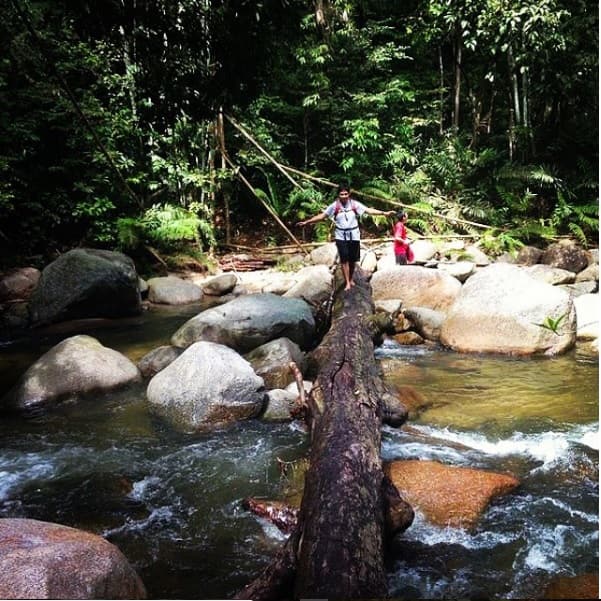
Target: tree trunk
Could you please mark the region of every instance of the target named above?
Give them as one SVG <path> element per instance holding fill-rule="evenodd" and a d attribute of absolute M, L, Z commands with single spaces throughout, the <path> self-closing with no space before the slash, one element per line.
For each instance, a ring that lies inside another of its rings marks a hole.
<path fill-rule="evenodd" d="M 461 25 L 457 22 L 456 29 L 455 52 L 455 80 L 453 126 L 457 132 L 459 128 L 460 116 L 461 81 L 462 55 L 462 34 Z"/>
<path fill-rule="evenodd" d="M 444 65 L 442 52 L 442 48 L 439 44 L 438 48 L 439 66 L 439 130 L 439 134 L 442 135 L 444 131 Z"/>
<path fill-rule="evenodd" d="M 384 598 L 387 592 L 384 563 L 385 530 L 389 523 L 397 531 L 407 528 L 412 520 L 412 511 L 384 477 L 380 457 L 382 401 L 388 394 L 381 379 L 374 355 L 372 319 L 374 311 L 370 285 L 358 269 L 355 275 L 356 285 L 348 292 L 340 294 L 335 303 L 331 328 L 321 344 L 311 355 L 311 361 L 320 369 L 309 400 L 312 412 L 310 465 L 305 478 L 305 487 L 296 527 L 270 567 L 236 597 L 246 599 L 308 598 Z"/>
<path fill-rule="evenodd" d="M 514 115 L 515 125 L 519 126 L 522 120 L 520 108 L 519 90 L 518 79 L 516 71 L 516 66 L 511 45 L 509 46 L 508 51 L 508 61 L 513 101 Z"/>

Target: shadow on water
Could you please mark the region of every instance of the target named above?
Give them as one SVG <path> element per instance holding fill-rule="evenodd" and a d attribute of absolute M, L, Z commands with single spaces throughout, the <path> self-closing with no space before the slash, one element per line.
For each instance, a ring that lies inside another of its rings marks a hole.
<path fill-rule="evenodd" d="M 518 359 L 461 355 L 430 347 L 402 347 L 387 343 L 376 352 L 387 383 L 414 387 L 429 403 L 412 417 L 409 428 L 383 428 L 382 456 L 385 460 L 417 458 L 514 474 L 522 482 L 516 491 L 493 502 L 473 531 L 433 526 L 418 511 L 413 526 L 394 541 L 387 562 L 390 596 L 405 599 L 460 598 L 536 598 L 554 576 L 598 571 L 598 361 L 576 353 L 553 359 Z M 28 419 L 4 415 L 0 421 L 0 517 L 33 517 L 95 531 L 119 547 L 139 572 L 151 598 L 228 598 L 254 577 L 267 563 L 285 539 L 275 528 L 240 508 L 246 496 L 277 498 L 285 486 L 276 460 L 292 461 L 306 454 L 308 443 L 305 432 L 293 424 L 268 424 L 253 420 L 211 433 L 188 435 L 173 432 L 148 414 L 144 383 L 112 394 L 100 395 Z M 151 349 L 166 343 L 177 328 L 199 311 L 198 307 L 154 308 L 136 319 L 56 326 L 0 349 L 1 393 L 40 355 L 69 334 L 87 333 L 136 361 Z"/>

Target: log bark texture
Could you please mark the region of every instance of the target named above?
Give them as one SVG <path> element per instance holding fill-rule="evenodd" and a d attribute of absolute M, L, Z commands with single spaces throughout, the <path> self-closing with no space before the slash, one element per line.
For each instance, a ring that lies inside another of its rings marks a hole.
<path fill-rule="evenodd" d="M 375 360 L 372 338 L 374 310 L 370 287 L 363 273 L 358 271 L 355 275 L 356 284 L 349 292 L 340 292 L 334 305 L 331 328 L 312 356 L 318 367 L 317 381 L 308 399 L 312 415 L 310 463 L 305 479 L 304 492 L 296 527 L 271 566 L 236 597 L 245 599 L 317 598 L 326 599 L 383 598 L 387 591 L 384 562 L 385 526 L 390 507 L 397 499 L 392 499 L 383 474 L 380 452 L 383 399 L 387 393 Z"/>

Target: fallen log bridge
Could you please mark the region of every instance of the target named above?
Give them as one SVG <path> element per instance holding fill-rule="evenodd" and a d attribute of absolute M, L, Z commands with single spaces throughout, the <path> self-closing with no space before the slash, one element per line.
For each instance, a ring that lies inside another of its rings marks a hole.
<path fill-rule="evenodd" d="M 384 598 L 387 592 L 384 563 L 385 538 L 407 528 L 412 523 L 413 511 L 384 475 L 380 458 L 381 426 L 387 397 L 391 396 L 383 384 L 374 355 L 374 311 L 370 287 L 365 275 L 357 270 L 355 275 L 356 285 L 348 292 L 339 291 L 334 304 L 330 330 L 310 357 L 317 369 L 317 381 L 307 400 L 311 415 L 311 448 L 303 495 L 296 525 L 271 564 L 251 583 L 237 595 L 236 599 L 365 598 Z M 398 424 L 406 419 L 406 413 L 397 406 L 393 421 Z"/>

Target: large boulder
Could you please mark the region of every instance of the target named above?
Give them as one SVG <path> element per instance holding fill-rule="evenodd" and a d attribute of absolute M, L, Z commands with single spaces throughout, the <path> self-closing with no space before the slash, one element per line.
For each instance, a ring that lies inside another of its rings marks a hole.
<path fill-rule="evenodd" d="M 439 262 L 437 266 L 438 269 L 458 279 L 462 283 L 464 282 L 474 273 L 476 265 L 472 262 L 464 260 L 460 260 L 455 262 Z"/>
<path fill-rule="evenodd" d="M 573 272 L 543 264 L 535 264 L 524 268 L 528 274 L 535 278 L 545 282 L 549 284 L 556 285 L 570 284 L 574 282 L 576 277 Z"/>
<path fill-rule="evenodd" d="M 263 379 L 256 375 L 250 364 L 231 348 L 211 342 L 202 341 L 193 344 L 176 359 L 152 378 L 147 389 L 147 396 L 150 406 L 151 412 L 166 420 L 175 429 L 186 432 L 200 431 L 231 422 L 256 417 L 263 407 L 265 393 Z"/>
<path fill-rule="evenodd" d="M 310 252 L 310 259 L 313 264 L 331 266 L 335 265 L 338 255 L 336 243 L 332 242 L 317 247 Z"/>
<path fill-rule="evenodd" d="M 135 315 L 141 313 L 141 299 L 135 266 L 132 260 L 122 253 L 95 249 L 74 249 L 62 255 L 43 269 L 38 283 L 31 297 L 29 307 L 32 325 L 41 325 L 71 319 L 94 317 L 119 317 Z"/>
<path fill-rule="evenodd" d="M 448 312 L 441 328 L 440 342 L 455 350 L 465 352 L 488 352 L 521 355 L 544 353 L 553 354 L 564 352 L 574 345 L 576 314 L 570 295 L 562 289 L 540 281 L 530 276 L 525 269 L 515 265 L 501 263 L 487 266 L 471 277 L 463 287 L 457 299 Z M 556 331 L 542 325 L 561 318 Z"/>
<path fill-rule="evenodd" d="M 175 332 L 170 341 L 175 346 L 184 348 L 199 340 L 204 340 L 226 345 L 242 353 L 247 352 L 271 340 L 281 337 L 289 338 L 303 349 L 307 349 L 314 343 L 315 331 L 315 323 L 310 307 L 304 300 L 297 298 L 285 298 L 270 293 L 244 295 L 217 307 L 207 309 L 189 320 Z"/>
<path fill-rule="evenodd" d="M 146 591 L 138 575 L 118 548 L 101 537 L 84 531 L 57 524 L 29 519 L 6 518 L 0 520 L 0 598 L 5 599 L 146 599 Z"/>
<path fill-rule="evenodd" d="M 105 347 L 96 339 L 86 335 L 77 335 L 64 340 L 52 348 L 35 362 L 21 377 L 15 386 L 2 400 L 2 405 L 11 409 L 26 410 L 49 407 L 57 403 L 68 400 L 75 400 L 90 393 L 116 389 L 141 380 L 141 375 L 137 367 L 127 357 L 112 349 Z"/>
<path fill-rule="evenodd" d="M 376 272 L 372 277 L 371 282 L 374 300 L 391 299 L 401 299 L 404 306 L 421 306 L 444 312 L 451 306 L 459 294 L 462 285 L 455 277 L 440 271 L 418 266 L 398 266 L 391 269 Z"/>
<path fill-rule="evenodd" d="M 148 299 L 151 303 L 174 305 L 187 304 L 199 301 L 202 297 L 203 292 L 197 285 L 176 276 L 154 277 L 147 281 L 148 289 Z"/>
<path fill-rule="evenodd" d="M 436 245 L 429 240 L 423 239 L 419 239 L 414 241 L 411 245 L 414 255 L 414 262 L 419 264 L 420 263 L 424 263 L 435 257 L 438 251 Z"/>
<path fill-rule="evenodd" d="M 525 245 L 519 249 L 515 259 L 516 263 L 529 266 L 533 265 L 538 264 L 544 251 L 536 247 Z"/>
<path fill-rule="evenodd" d="M 513 476 L 469 468 L 445 465 L 436 461 L 418 460 L 402 460 L 385 464 L 385 472 L 398 490 L 401 496 L 415 509 L 421 512 L 431 522 L 443 527 L 473 528 L 493 498 L 507 493 L 513 490 L 519 485 L 519 481 Z"/>
<path fill-rule="evenodd" d="M 330 297 L 332 291 L 333 277 L 329 269 L 326 265 L 316 265 L 303 268 L 297 274 L 298 279 L 297 283 L 284 293 L 283 297 L 290 298 L 302 298 L 308 303 L 313 305 L 321 303 Z"/>
<path fill-rule="evenodd" d="M 586 251 L 572 241 L 568 240 L 552 244 L 544 251 L 540 259 L 541 263 L 576 273 L 580 272 L 588 266 L 589 262 L 589 257 Z"/>

